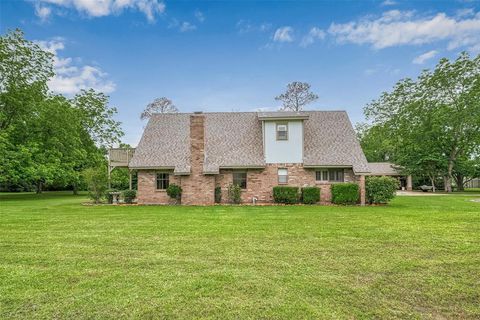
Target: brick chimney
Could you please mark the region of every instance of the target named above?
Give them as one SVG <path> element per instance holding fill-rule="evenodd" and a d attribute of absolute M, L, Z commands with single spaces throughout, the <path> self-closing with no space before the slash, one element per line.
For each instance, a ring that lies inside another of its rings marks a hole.
<path fill-rule="evenodd" d="M 205 115 L 201 112 L 196 112 L 190 116 L 190 157 L 191 175 L 182 178 L 182 204 L 199 205 L 209 205 L 214 203 L 214 195 L 215 179 L 213 175 L 203 175 L 203 168 L 205 156 Z"/>

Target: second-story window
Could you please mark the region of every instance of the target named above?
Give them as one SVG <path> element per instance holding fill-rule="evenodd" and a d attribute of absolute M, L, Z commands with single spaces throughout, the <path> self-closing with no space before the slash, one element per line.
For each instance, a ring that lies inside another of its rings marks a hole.
<path fill-rule="evenodd" d="M 276 123 L 276 139 L 279 140 L 288 140 L 288 123 L 284 122 L 280 122 L 282 123 Z"/>

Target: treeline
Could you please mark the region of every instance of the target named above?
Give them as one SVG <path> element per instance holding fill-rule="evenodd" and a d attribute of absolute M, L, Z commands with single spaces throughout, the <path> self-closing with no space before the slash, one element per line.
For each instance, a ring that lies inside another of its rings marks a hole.
<path fill-rule="evenodd" d="M 73 97 L 69 98 L 50 92 L 47 83 L 54 75 L 54 63 L 52 54 L 41 49 L 36 43 L 26 40 L 21 30 L 15 30 L 0 37 L 0 188 L 4 190 L 35 190 L 40 193 L 44 187 L 71 188 L 75 191 L 82 185 L 82 172 L 87 168 L 106 168 L 106 149 L 119 141 L 123 134 L 119 122 L 113 119 L 118 110 L 109 106 L 108 96 L 92 89 L 83 90 Z"/>
<path fill-rule="evenodd" d="M 425 69 L 416 80 L 404 79 L 398 82 L 391 92 L 384 92 L 378 99 L 373 101 L 363 109 L 369 123 L 358 125 L 357 130 L 364 151 L 369 161 L 390 161 L 403 167 L 404 172 L 427 180 L 431 185 L 442 184 L 448 192 L 452 191 L 453 182 L 460 191 L 466 182 L 476 177 L 480 177 L 480 55 L 472 59 L 463 51 L 455 61 L 441 59 L 432 72 Z"/>

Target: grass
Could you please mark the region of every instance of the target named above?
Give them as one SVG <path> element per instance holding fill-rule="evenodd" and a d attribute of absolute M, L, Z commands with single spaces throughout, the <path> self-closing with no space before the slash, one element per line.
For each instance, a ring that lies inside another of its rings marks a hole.
<path fill-rule="evenodd" d="M 201 318 L 234 319 L 257 318 L 289 319 L 293 318 L 356 319 L 387 318 L 476 319 L 480 318 L 480 203 L 468 201 L 479 195 L 455 195 L 432 197 L 398 197 L 387 207 L 274 206 L 270 207 L 232 206 L 201 207 L 147 206 L 81 206 L 86 197 L 59 193 L 0 195 L 0 318 L 74 319 L 161 318 Z"/>

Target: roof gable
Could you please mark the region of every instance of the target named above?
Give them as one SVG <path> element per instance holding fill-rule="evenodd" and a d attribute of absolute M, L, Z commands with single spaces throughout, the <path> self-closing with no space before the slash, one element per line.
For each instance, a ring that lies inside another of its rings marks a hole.
<path fill-rule="evenodd" d="M 251 112 L 220 112 L 216 113 L 204 113 L 205 119 L 205 150 L 204 173 L 218 173 L 220 168 L 265 167 L 265 161 L 263 147 L 262 119 L 276 119 L 279 115 L 278 111 L 272 114 Z M 369 172 L 368 164 L 346 113 L 342 111 L 307 111 L 294 114 L 304 120 L 304 165 L 312 167 L 331 166 L 351 166 L 357 174 Z M 133 168 L 173 168 L 177 174 L 190 172 L 190 113 L 179 113 L 177 114 L 155 114 L 150 120 L 129 166 Z"/>

